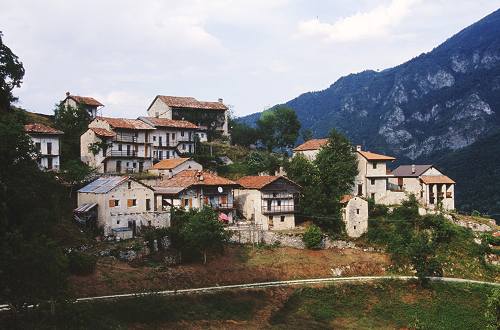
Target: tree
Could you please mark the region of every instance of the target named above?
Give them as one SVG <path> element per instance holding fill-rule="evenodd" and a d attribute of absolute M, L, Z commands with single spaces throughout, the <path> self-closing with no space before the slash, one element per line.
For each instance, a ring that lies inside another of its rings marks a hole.
<path fill-rule="evenodd" d="M 321 246 L 323 239 L 323 235 L 320 228 L 314 224 L 308 227 L 303 235 L 302 239 L 307 249 L 319 249 Z"/>
<path fill-rule="evenodd" d="M 427 231 L 419 231 L 415 232 L 408 246 L 408 254 L 410 258 L 410 262 L 415 270 L 420 283 L 425 286 L 429 281 L 428 277 L 433 276 L 442 276 L 443 274 L 441 265 L 436 257 L 435 252 L 437 246 L 435 241 Z"/>
<path fill-rule="evenodd" d="M 20 87 L 25 72 L 22 64 L 17 57 L 8 46 L 3 43 L 2 38 L 3 34 L 0 30 L 0 112 L 6 112 L 10 110 L 10 105 L 18 99 L 12 95 L 12 89 Z"/>
<path fill-rule="evenodd" d="M 253 144 L 255 145 L 259 139 L 258 134 L 259 136 L 257 129 L 248 125 L 244 123 L 239 122 L 232 118 L 230 118 L 229 123 L 231 137 L 231 141 L 233 145 L 238 145 L 248 147 Z"/>
<path fill-rule="evenodd" d="M 223 224 L 218 219 L 217 213 L 211 208 L 205 205 L 201 210 L 191 213 L 191 215 L 187 217 L 187 221 L 183 224 L 180 230 L 180 234 L 184 245 L 182 249 L 201 254 L 203 257 L 204 264 L 206 264 L 207 258 L 207 254 L 210 252 L 219 252 L 223 251 L 224 245 L 229 241 L 230 233 L 224 229 Z"/>
<path fill-rule="evenodd" d="M 488 297 L 487 302 L 487 311 L 485 312 L 485 316 L 488 322 L 487 329 L 492 330 L 497 330 L 500 324 L 500 288 L 494 288 L 491 293 Z"/>
<path fill-rule="evenodd" d="M 64 134 L 61 139 L 61 152 L 63 165 L 67 161 L 80 159 L 80 137 L 88 128 L 91 118 L 88 112 L 84 109 L 80 107 L 76 107 L 68 106 L 62 103 L 57 105 L 54 111 L 55 124 L 58 129 L 62 130 Z"/>
<path fill-rule="evenodd" d="M 310 129 L 303 129 L 301 133 L 302 138 L 304 141 L 305 142 L 312 139 L 313 137 L 313 131 Z"/>
<path fill-rule="evenodd" d="M 284 106 L 280 106 L 263 112 L 257 123 L 258 132 L 262 142 L 266 149 L 270 152 L 274 149 L 278 149 L 282 151 L 285 151 L 292 148 L 296 141 L 301 127 L 300 123 L 294 110 L 291 109 Z"/>
<path fill-rule="evenodd" d="M 74 187 L 82 184 L 90 180 L 96 173 L 96 169 L 89 166 L 85 164 L 78 160 L 67 160 L 63 165 L 59 174 L 64 182 L 70 185 L 69 193 L 69 197 L 71 198 Z"/>
<path fill-rule="evenodd" d="M 248 168 L 248 174 L 255 175 L 262 172 L 266 172 L 272 175 L 279 169 L 280 165 L 280 161 L 274 154 L 256 151 L 251 151 L 248 155 L 245 160 L 246 167 Z"/>

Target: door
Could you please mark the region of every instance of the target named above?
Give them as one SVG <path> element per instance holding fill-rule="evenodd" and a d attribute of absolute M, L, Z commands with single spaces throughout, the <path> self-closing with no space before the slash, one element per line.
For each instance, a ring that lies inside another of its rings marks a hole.
<path fill-rule="evenodd" d="M 144 162 L 139 162 L 139 172 L 143 172 L 144 168 Z"/>
<path fill-rule="evenodd" d="M 49 170 L 53 168 L 53 160 L 50 156 L 48 159 L 47 157 L 47 167 Z"/>
<path fill-rule="evenodd" d="M 363 194 L 363 186 L 362 184 L 358 184 L 358 190 L 357 194 L 358 196 L 362 196 Z"/>
<path fill-rule="evenodd" d="M 116 171 L 117 173 L 121 173 L 121 161 L 116 161 Z"/>
<path fill-rule="evenodd" d="M 52 144 L 53 143 L 49 142 L 47 144 L 47 154 L 50 155 L 52 154 Z"/>
<path fill-rule="evenodd" d="M 133 233 L 133 236 L 137 235 L 136 234 L 136 221 L 134 220 L 130 221 L 128 221 L 128 228 L 131 228 Z"/>
<path fill-rule="evenodd" d="M 267 211 L 271 211 L 272 204 L 272 200 L 267 200 Z"/>
<path fill-rule="evenodd" d="M 130 156 L 130 152 L 131 150 L 130 145 L 125 146 L 128 148 L 126 148 L 127 150 L 127 156 Z"/>

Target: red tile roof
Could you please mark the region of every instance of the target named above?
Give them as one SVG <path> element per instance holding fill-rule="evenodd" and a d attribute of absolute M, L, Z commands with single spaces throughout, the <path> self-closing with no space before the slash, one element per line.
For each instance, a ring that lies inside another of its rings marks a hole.
<path fill-rule="evenodd" d="M 152 130 L 156 129 L 152 126 L 140 120 L 136 119 L 115 118 L 103 117 L 97 117 L 98 120 L 102 120 L 107 122 L 111 127 L 116 128 L 128 129 L 145 130 Z"/>
<path fill-rule="evenodd" d="M 30 124 L 24 125 L 24 128 L 25 132 L 29 133 L 46 134 L 63 134 L 65 133 L 61 131 L 40 123 L 34 123 Z"/>
<path fill-rule="evenodd" d="M 196 129 L 199 127 L 198 126 L 188 121 L 182 120 L 173 120 L 164 118 L 148 117 L 139 117 L 139 119 L 144 121 L 151 125 L 158 127 L 184 128 L 189 129 Z"/>
<path fill-rule="evenodd" d="M 300 186 L 291 180 L 286 177 L 282 176 L 246 176 L 241 178 L 236 182 L 244 188 L 251 189 L 258 189 L 258 190 L 263 188 L 269 184 L 281 178 L 285 179 L 286 180 L 292 184 L 298 187 L 300 187 Z"/>
<path fill-rule="evenodd" d="M 68 95 L 67 98 L 71 98 L 72 99 L 76 102 L 82 104 L 92 106 L 104 106 L 104 105 L 95 99 L 91 97 L 80 96 L 74 95 Z"/>
<path fill-rule="evenodd" d="M 388 161 L 392 161 L 396 159 L 396 158 L 393 157 L 380 154 L 373 153 L 368 151 L 357 151 L 358 153 L 368 160 L 373 160 Z"/>
<path fill-rule="evenodd" d="M 170 188 L 174 187 L 187 188 L 193 186 L 235 186 L 238 184 L 233 181 L 216 175 L 212 173 L 205 171 L 189 170 L 185 170 L 180 172 L 171 178 L 166 178 L 160 181 L 156 184 L 155 188 Z"/>
<path fill-rule="evenodd" d="M 456 182 L 455 181 L 448 177 L 444 175 L 439 175 L 437 176 L 421 176 L 420 179 L 424 184 L 453 184 Z"/>
<path fill-rule="evenodd" d="M 169 96 L 159 95 L 155 98 L 158 98 L 166 104 L 171 107 L 180 108 L 205 109 L 214 110 L 227 110 L 228 108 L 221 102 L 215 102 L 199 101 L 192 97 L 185 97 Z"/>
<path fill-rule="evenodd" d="M 352 195 L 343 195 L 341 198 L 340 203 L 343 204 L 344 204 L 350 201 L 353 197 Z"/>
<path fill-rule="evenodd" d="M 113 132 L 103 128 L 96 128 L 92 127 L 90 128 L 96 135 L 106 137 L 112 137 L 116 136 L 116 133 Z"/>
<path fill-rule="evenodd" d="M 324 139 L 312 139 L 307 141 L 293 149 L 293 151 L 301 151 L 314 150 L 318 150 L 329 142 L 327 138 Z"/>
<path fill-rule="evenodd" d="M 189 158 L 174 158 L 170 159 L 165 159 L 160 161 L 153 166 L 154 169 L 161 169 L 159 170 L 168 169 L 172 169 L 189 160 L 191 159 Z"/>

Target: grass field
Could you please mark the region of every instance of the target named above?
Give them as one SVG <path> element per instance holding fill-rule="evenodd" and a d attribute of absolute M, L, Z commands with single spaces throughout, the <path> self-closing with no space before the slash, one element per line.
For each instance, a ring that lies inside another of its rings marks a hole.
<path fill-rule="evenodd" d="M 229 329 L 258 329 L 262 328 L 279 329 L 478 329 L 485 329 L 487 324 L 485 315 L 487 297 L 493 290 L 491 286 L 439 283 L 434 283 L 426 290 L 414 284 L 396 281 L 385 281 L 371 284 L 340 284 L 303 288 L 283 288 L 261 289 L 204 294 L 171 296 L 149 296 L 112 301 L 72 304 L 57 307 L 56 317 L 49 317 L 48 308 L 25 315 L 17 325 L 22 328 L 89 329 Z M 0 315 L 0 328 L 11 328 L 15 325 Z"/>

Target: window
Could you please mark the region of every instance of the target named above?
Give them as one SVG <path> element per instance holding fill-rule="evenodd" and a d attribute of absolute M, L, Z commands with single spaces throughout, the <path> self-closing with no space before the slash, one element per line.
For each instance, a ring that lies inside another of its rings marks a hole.
<path fill-rule="evenodd" d="M 119 200 L 114 199 L 110 199 L 109 202 L 109 207 L 111 208 L 115 207 L 119 207 Z"/>
<path fill-rule="evenodd" d="M 285 216 L 281 216 L 280 219 L 281 222 L 284 222 L 285 220 Z"/>
<path fill-rule="evenodd" d="M 189 148 L 189 153 L 192 153 L 192 146 L 190 143 Z"/>
<path fill-rule="evenodd" d="M 359 214 L 360 210 L 358 209 L 356 209 L 356 214 Z"/>
<path fill-rule="evenodd" d="M 375 193 L 371 193 L 371 197 L 374 201 L 375 199 Z"/>
<path fill-rule="evenodd" d="M 184 131 L 181 131 L 181 137 L 184 137 L 184 133 L 185 135 Z"/>
<path fill-rule="evenodd" d="M 118 220 L 115 222 L 119 225 L 120 224 L 120 220 Z"/>
<path fill-rule="evenodd" d="M 128 189 L 131 189 L 131 181 L 128 181 L 127 185 L 128 183 Z"/>
<path fill-rule="evenodd" d="M 153 151 L 153 157 L 156 158 L 157 158 L 157 151 Z"/>
<path fill-rule="evenodd" d="M 355 229 L 353 230 L 356 230 L 356 226 L 352 227 Z"/>
<path fill-rule="evenodd" d="M 129 162 L 126 162 L 126 167 L 129 167 Z"/>
<path fill-rule="evenodd" d="M 277 202 L 277 206 L 281 206 L 281 200 L 278 200 Z"/>
<path fill-rule="evenodd" d="M 52 144 L 51 142 L 47 142 L 47 154 L 50 155 L 52 154 Z"/>
<path fill-rule="evenodd" d="M 162 146 L 162 136 L 160 136 L 158 137 L 159 141 L 159 146 Z"/>
<path fill-rule="evenodd" d="M 150 211 L 151 207 L 151 201 L 150 199 L 146 199 L 146 211 Z"/>
<path fill-rule="evenodd" d="M 174 134 L 176 133 L 172 133 L 171 136 L 172 136 L 172 140 L 175 140 L 176 135 Z"/>
<path fill-rule="evenodd" d="M 137 205 L 137 200 L 135 199 L 128 199 L 127 202 L 127 207 L 136 207 Z"/>
<path fill-rule="evenodd" d="M 47 161 L 47 169 L 49 169 L 49 170 L 53 168 L 53 160 L 52 158 L 48 158 Z"/>
<path fill-rule="evenodd" d="M 186 145 L 184 144 L 182 144 L 182 150 L 186 150 Z"/>
<path fill-rule="evenodd" d="M 373 169 L 377 169 L 377 163 L 375 162 L 373 164 L 372 163 Z"/>
<path fill-rule="evenodd" d="M 153 135 L 153 141 L 156 141 L 156 136 Z"/>
<path fill-rule="evenodd" d="M 423 193 L 424 193 L 422 189 L 420 192 L 420 198 L 423 198 Z"/>
<path fill-rule="evenodd" d="M 37 151 L 40 152 L 41 152 L 41 143 L 40 142 L 36 142 L 35 145 Z"/>
<path fill-rule="evenodd" d="M 162 151 L 158 151 L 158 159 L 161 159 L 159 160 L 163 159 L 163 152 Z"/>
<path fill-rule="evenodd" d="M 118 147 L 118 151 L 122 151 L 122 144 L 119 144 Z"/>
<path fill-rule="evenodd" d="M 148 226 L 151 226 L 151 220 L 148 220 Z"/>
<path fill-rule="evenodd" d="M 371 185 L 375 185 L 375 179 L 371 179 Z"/>
<path fill-rule="evenodd" d="M 186 207 L 189 205 L 189 199 L 185 198 L 184 200 L 183 198 L 183 206 Z"/>
<path fill-rule="evenodd" d="M 137 163 L 134 162 L 133 164 L 133 168 L 136 168 L 137 167 Z"/>

